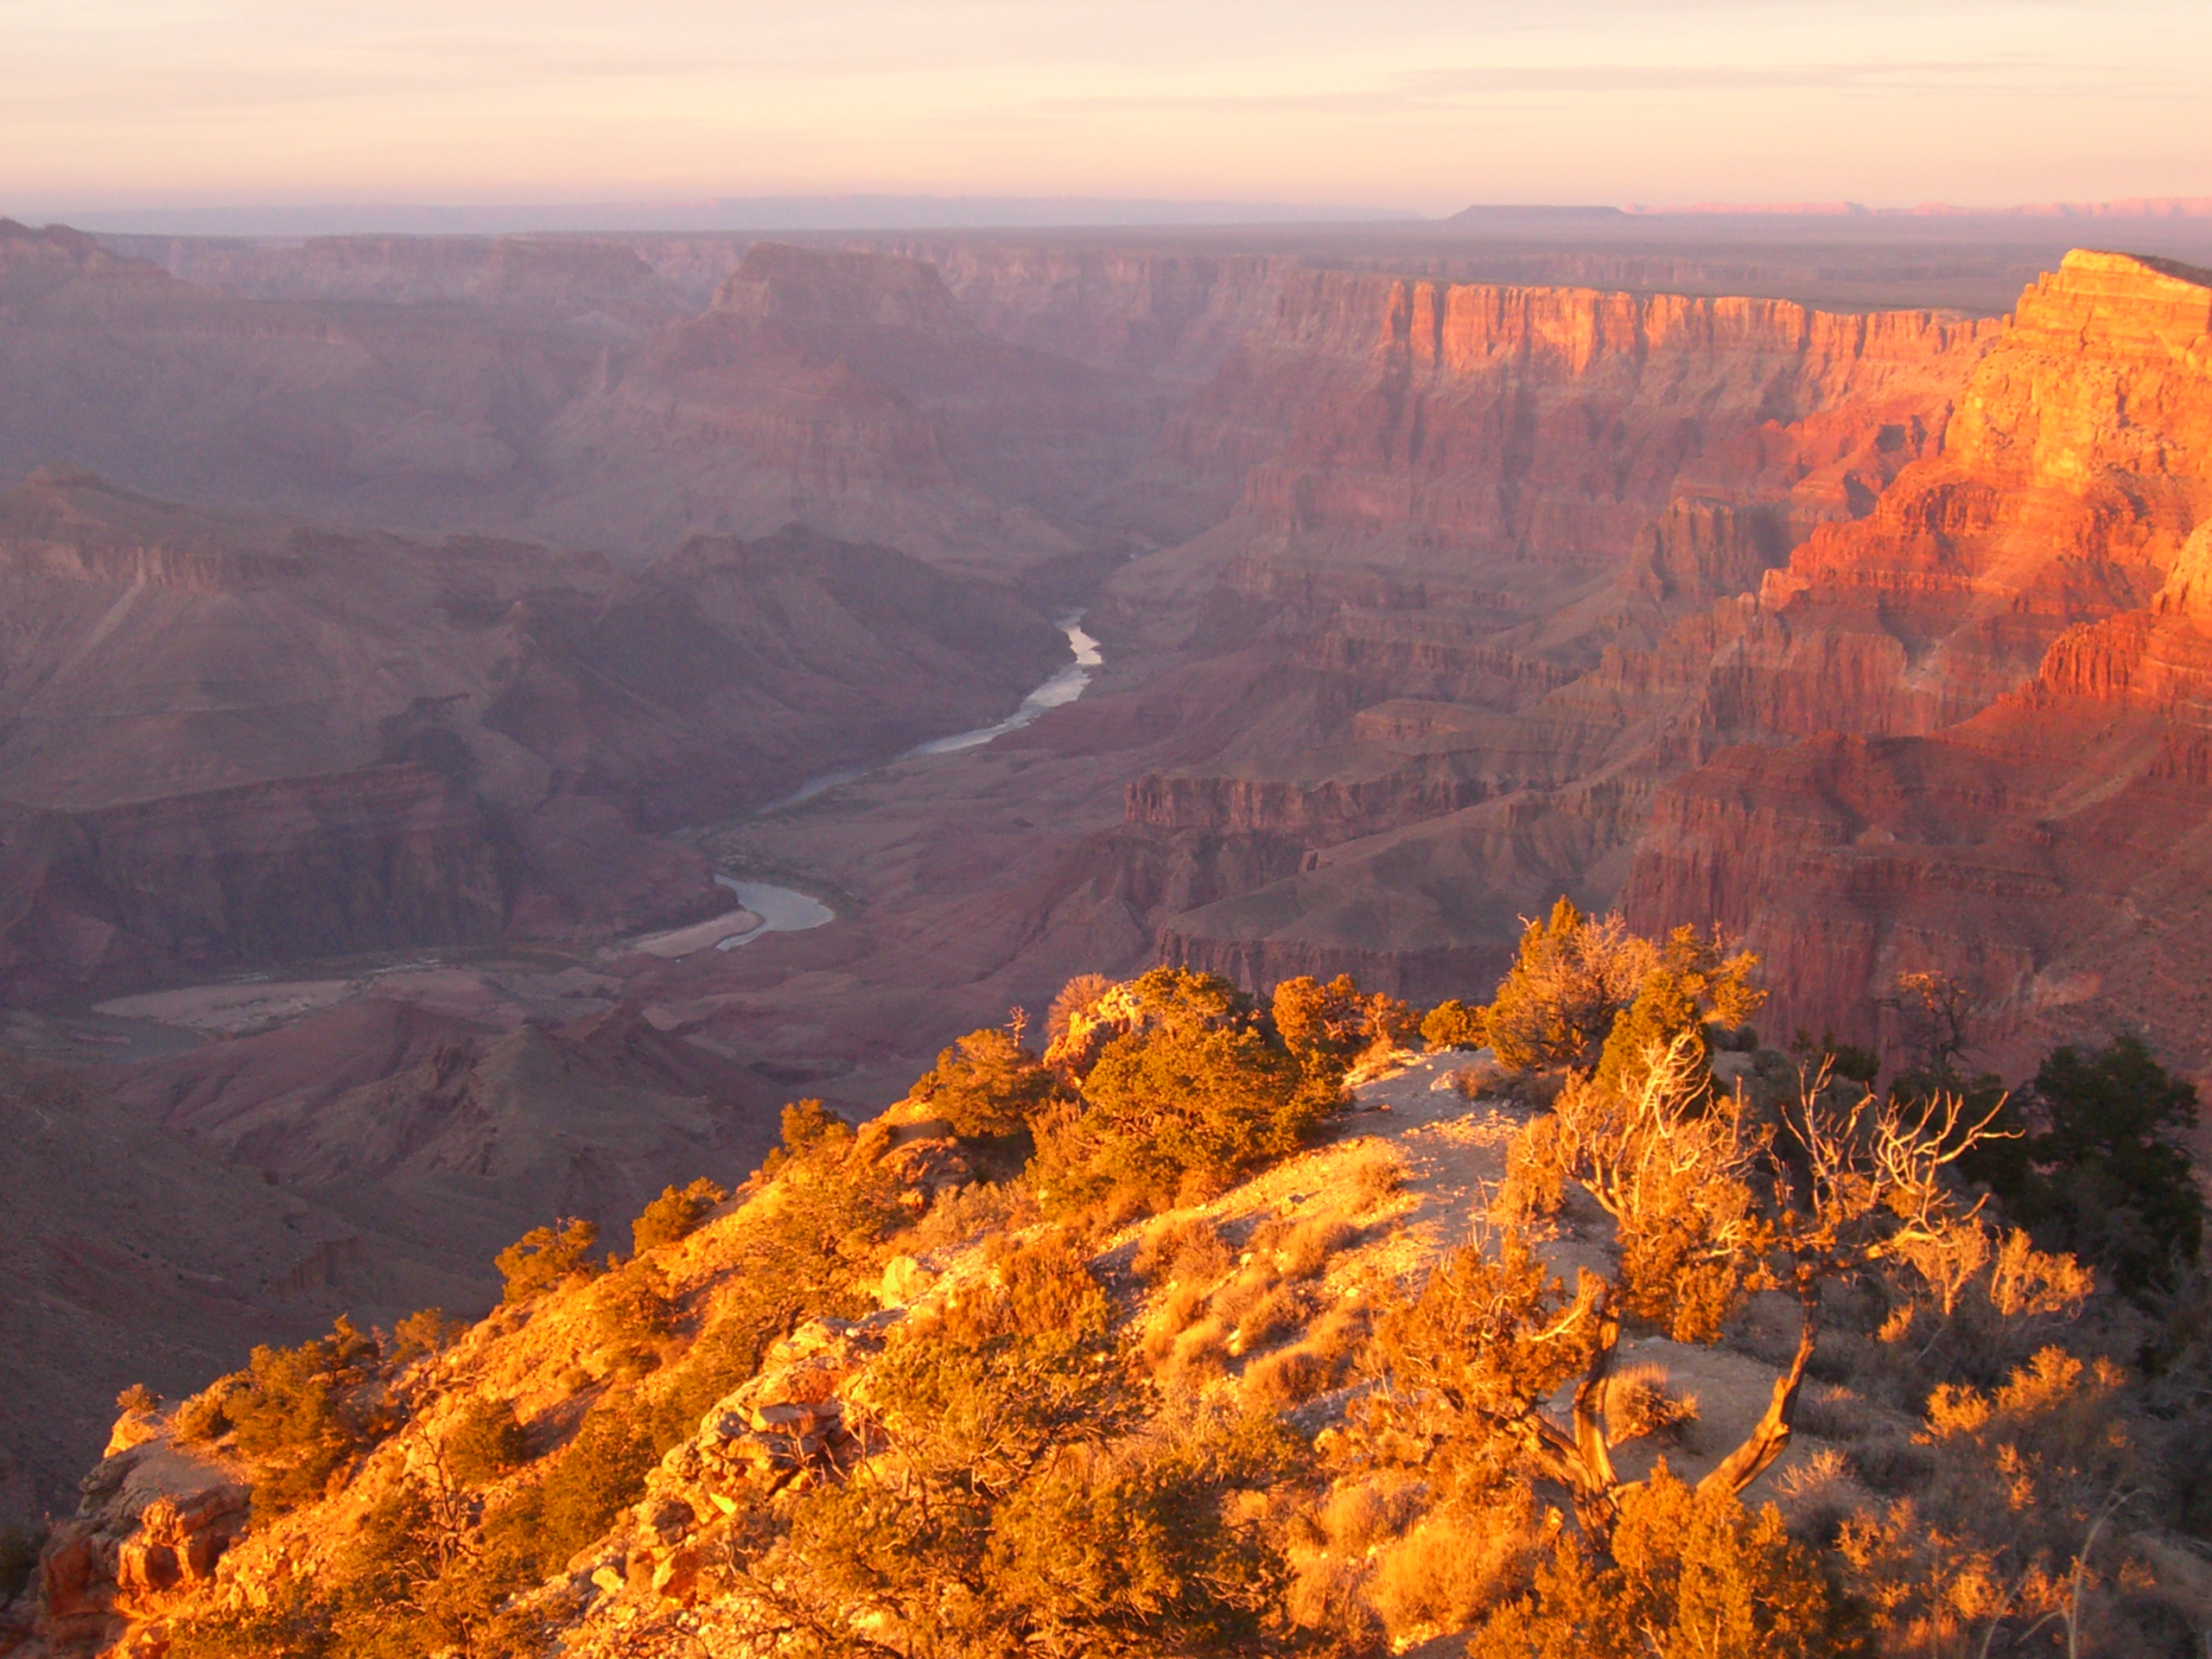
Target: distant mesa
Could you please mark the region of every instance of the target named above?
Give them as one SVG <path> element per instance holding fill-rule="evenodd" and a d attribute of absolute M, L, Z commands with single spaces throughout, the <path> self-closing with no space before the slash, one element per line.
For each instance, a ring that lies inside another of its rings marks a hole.
<path fill-rule="evenodd" d="M 2212 197 L 2125 198 L 2106 202 L 2062 202 L 1990 207 L 1926 202 L 1909 207 L 1876 207 L 1849 200 L 1739 203 L 1708 200 L 1661 205 L 1529 204 L 1476 204 L 1441 220 L 1446 225 L 1535 225 L 1562 227 L 1637 219 L 1681 218 L 1888 219 L 2212 219 Z"/>

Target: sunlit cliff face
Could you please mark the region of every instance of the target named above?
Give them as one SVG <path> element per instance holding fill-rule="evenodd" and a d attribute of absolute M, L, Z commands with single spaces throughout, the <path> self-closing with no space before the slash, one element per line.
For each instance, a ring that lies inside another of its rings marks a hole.
<path fill-rule="evenodd" d="M 582 200 L 854 190 L 1340 201 L 1434 213 L 1474 200 L 2008 201 L 2212 193 L 2198 146 L 2212 96 L 2188 70 L 2212 48 L 2212 22 L 2201 10 L 2139 1 L 2098 8 L 1956 0 L 1937 6 L 1572 3 L 1543 10 L 1414 0 L 1357 20 L 1322 3 L 1176 5 L 1156 0 L 1077 10 L 988 1 L 843 0 L 818 7 L 727 10 L 675 0 L 639 8 L 347 3 L 303 10 L 251 3 L 166 12 L 104 0 L 10 26 L 8 105 L 0 125 L 0 196 L 49 212 L 109 205 L 257 200 Z"/>

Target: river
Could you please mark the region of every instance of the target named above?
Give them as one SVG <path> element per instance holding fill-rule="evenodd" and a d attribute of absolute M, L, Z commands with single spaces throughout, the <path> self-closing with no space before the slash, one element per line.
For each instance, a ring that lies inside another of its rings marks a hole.
<path fill-rule="evenodd" d="M 831 772 L 809 779 L 791 793 L 759 809 L 758 816 L 772 815 L 845 784 L 855 781 L 899 761 L 958 752 L 981 747 L 1006 734 L 1027 727 L 1049 710 L 1071 703 L 1083 695 L 1104 662 L 1098 641 L 1082 628 L 1082 612 L 1061 619 L 1058 624 L 1074 654 L 1074 661 L 1060 668 L 1025 697 L 1015 711 L 992 725 L 925 741 L 885 761 L 866 766 Z"/>
<path fill-rule="evenodd" d="M 759 809 L 759 816 L 769 816 L 901 761 L 957 753 L 984 746 L 1005 734 L 1025 728 L 1052 709 L 1074 702 L 1087 690 L 1104 660 L 1098 641 L 1081 627 L 1083 613 L 1078 612 L 1058 620 L 1075 658 L 1036 687 L 1012 714 L 991 725 L 923 742 L 874 766 L 836 771 L 810 779 L 792 792 Z M 718 874 L 715 880 L 735 895 L 744 908 L 761 917 L 761 925 L 742 935 L 723 939 L 715 947 L 724 951 L 739 948 L 772 932 L 805 931 L 835 920 L 835 912 L 817 899 L 798 890 Z"/>

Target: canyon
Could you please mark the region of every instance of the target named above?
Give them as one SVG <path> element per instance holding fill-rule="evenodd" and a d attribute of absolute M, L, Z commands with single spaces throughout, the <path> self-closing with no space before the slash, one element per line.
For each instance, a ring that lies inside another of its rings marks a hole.
<path fill-rule="evenodd" d="M 64 1357 L 0 1382 L 11 1402 L 77 1390 L 66 1425 L 4 1448 L 12 1514 L 51 1509 L 97 1446 L 118 1331 L 182 1320 L 156 1385 L 183 1389 L 243 1345 L 435 1303 L 480 1312 L 496 1249 L 558 1214 L 618 1227 L 668 1181 L 742 1177 L 798 1096 L 873 1116 L 954 1035 L 1044 1007 L 1071 976 L 1184 963 L 1258 988 L 1312 972 L 1421 1000 L 1487 997 L 1522 927 L 1562 893 L 1649 931 L 1720 925 L 1767 961 L 1769 1040 L 1823 1031 L 1901 1059 L 1897 976 L 1931 970 L 1967 988 L 1974 1063 L 2016 1080 L 2050 1044 L 2138 1031 L 2180 1072 L 2212 1081 L 2205 904 L 2212 842 L 2212 276 L 2172 256 L 2068 251 L 2049 227 L 1947 243 L 1918 225 L 1891 242 L 1483 226 L 1142 237 L 105 238 L 0 224 L 0 994 L 25 1070 L 0 1095 L 25 1123 L 70 1094 L 117 1169 L 183 1171 L 144 1206 L 163 1243 L 99 1253 L 78 1222 L 38 1211 L 61 1249 L 19 1347 Z M 717 874 L 813 894 L 836 919 L 724 951 L 635 947 L 733 908 Z M 1056 620 L 1079 608 L 1104 658 L 1080 696 L 960 753 L 912 752 L 1005 717 L 1070 661 Z M 222 1033 L 101 1009 L 259 976 L 286 991 Z M 5 1200 L 91 1178 L 36 1136 Z M 211 1274 L 188 1306 L 156 1313 L 177 1272 Z"/>

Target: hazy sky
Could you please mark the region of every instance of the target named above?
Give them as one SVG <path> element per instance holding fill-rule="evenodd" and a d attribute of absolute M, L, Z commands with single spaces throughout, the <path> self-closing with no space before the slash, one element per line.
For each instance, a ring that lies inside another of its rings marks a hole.
<path fill-rule="evenodd" d="M 1679 3 L 1675 0 L 0 0 L 0 212 L 251 201 L 547 201 L 852 191 L 1231 198 L 1447 211 L 1472 201 L 1948 200 L 1978 205 L 2212 192 L 2212 3 L 2143 0 Z"/>

